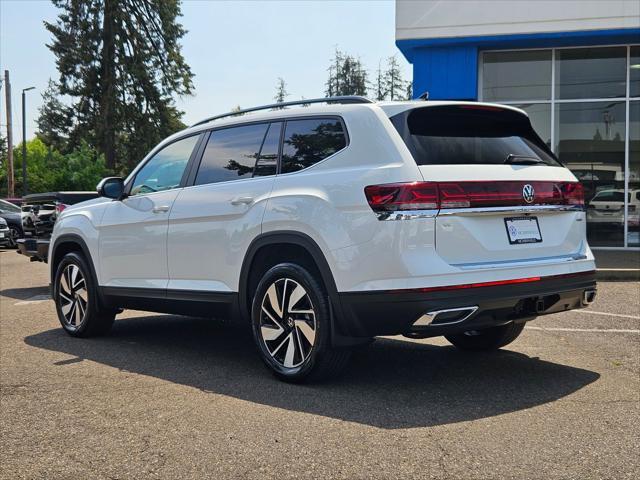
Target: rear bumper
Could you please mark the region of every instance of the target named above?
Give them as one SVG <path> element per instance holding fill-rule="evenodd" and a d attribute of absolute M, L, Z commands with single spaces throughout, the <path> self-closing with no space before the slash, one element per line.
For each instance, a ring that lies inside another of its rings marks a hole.
<path fill-rule="evenodd" d="M 50 239 L 20 239 L 17 241 L 18 247 L 18 253 L 30 257 L 31 261 L 37 261 L 48 262 L 48 252 L 50 243 Z"/>
<path fill-rule="evenodd" d="M 514 321 L 528 321 L 538 316 L 585 307 L 595 297 L 596 285 L 594 270 L 575 274 L 539 278 L 511 284 L 469 285 L 436 289 L 364 292 L 340 294 L 343 316 L 341 326 L 345 334 L 356 337 L 365 336 L 407 334 L 419 337 L 431 337 L 494 326 Z M 464 309 L 436 315 L 432 313 L 452 309 Z"/>

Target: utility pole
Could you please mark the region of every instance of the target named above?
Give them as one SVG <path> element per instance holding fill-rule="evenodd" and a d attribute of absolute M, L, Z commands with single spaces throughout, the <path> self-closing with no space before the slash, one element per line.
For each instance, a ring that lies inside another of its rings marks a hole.
<path fill-rule="evenodd" d="M 7 158 L 8 163 L 7 167 L 8 185 L 7 193 L 9 198 L 15 197 L 14 171 L 13 154 L 12 124 L 11 101 L 11 88 L 9 76 L 9 71 L 5 69 L 5 91 L 6 105 L 7 127 L 7 149 L 8 147 Z"/>
<path fill-rule="evenodd" d="M 33 89 L 36 87 L 29 87 L 22 90 L 22 195 L 23 199 L 27 194 L 28 192 L 27 177 L 27 159 L 26 136 L 26 97 L 25 92 Z"/>

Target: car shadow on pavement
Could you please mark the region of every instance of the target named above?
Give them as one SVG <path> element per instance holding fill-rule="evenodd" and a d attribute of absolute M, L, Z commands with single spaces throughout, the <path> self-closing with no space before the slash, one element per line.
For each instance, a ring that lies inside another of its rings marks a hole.
<path fill-rule="evenodd" d="M 48 330 L 25 338 L 27 345 L 72 355 L 79 361 L 86 359 L 138 374 L 150 376 L 211 392 L 284 409 L 309 413 L 389 429 L 431 426 L 484 418 L 529 408 L 562 398 L 597 380 L 600 375 L 591 371 L 554 363 L 506 350 L 491 353 L 469 354 L 447 347 L 390 339 L 379 339 L 372 345 L 356 353 L 345 373 L 337 379 L 322 384 L 292 385 L 278 381 L 261 365 L 248 329 L 206 319 L 171 316 L 147 316 L 116 321 L 111 336 L 91 339 L 74 339 L 59 329 Z M 72 368 L 75 359 L 55 363 L 61 368 Z"/>
<path fill-rule="evenodd" d="M 38 286 L 37 287 L 9 288 L 0 290 L 0 297 L 11 298 L 19 300 L 27 300 L 37 296 L 39 297 L 44 296 L 50 296 L 50 291 L 48 286 Z"/>

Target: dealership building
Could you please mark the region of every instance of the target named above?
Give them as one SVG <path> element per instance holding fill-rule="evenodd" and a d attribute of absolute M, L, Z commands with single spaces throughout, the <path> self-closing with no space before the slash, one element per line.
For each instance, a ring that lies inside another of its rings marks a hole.
<path fill-rule="evenodd" d="M 443 99 L 485 101 L 513 105 L 526 110 L 537 133 L 584 185 L 587 208 L 587 227 L 590 244 L 595 248 L 640 249 L 640 1 L 613 0 L 583 1 L 548 0 L 526 1 L 424 1 L 396 0 L 396 44 L 413 68 L 414 97 L 427 93 L 430 101 Z"/>

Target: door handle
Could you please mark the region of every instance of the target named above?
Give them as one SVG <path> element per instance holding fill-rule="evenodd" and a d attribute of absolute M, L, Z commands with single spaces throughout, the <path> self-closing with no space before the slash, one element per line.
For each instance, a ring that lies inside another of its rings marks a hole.
<path fill-rule="evenodd" d="M 168 206 L 155 206 L 157 207 L 153 207 L 152 212 L 155 213 L 164 213 L 168 212 L 170 207 Z"/>
<path fill-rule="evenodd" d="M 237 197 L 233 199 L 229 202 L 233 205 L 241 205 L 243 204 L 247 205 L 252 204 L 254 200 L 253 197 Z"/>

